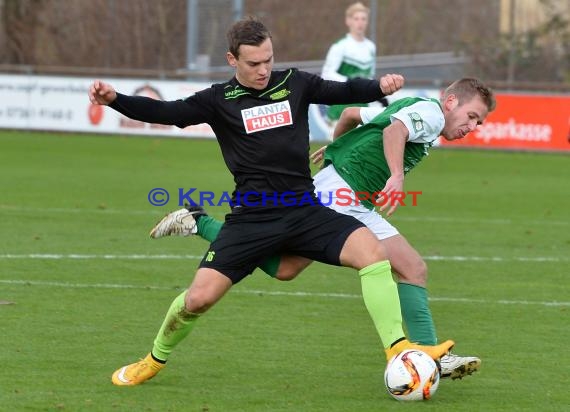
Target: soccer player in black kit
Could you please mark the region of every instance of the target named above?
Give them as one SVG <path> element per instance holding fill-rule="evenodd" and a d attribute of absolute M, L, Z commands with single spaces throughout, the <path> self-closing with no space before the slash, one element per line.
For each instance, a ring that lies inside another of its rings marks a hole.
<path fill-rule="evenodd" d="M 89 95 L 92 104 L 107 105 L 128 117 L 140 121 L 185 127 L 192 124 L 208 123 L 215 133 L 226 164 L 234 177 L 235 187 L 232 212 L 226 216 L 223 228 L 203 258 L 189 288 L 173 300 L 151 350 L 144 359 L 118 369 L 111 377 L 114 385 L 127 386 L 140 384 L 153 377 L 163 368 L 174 347 L 190 333 L 200 316 L 221 299 L 231 286 L 247 276 L 268 257 L 276 253 L 292 255 L 356 269 L 360 276 L 363 298 L 386 352 L 387 359 L 408 348 L 418 348 L 437 360 L 453 346 L 453 340 L 434 346 L 421 346 L 408 342 L 403 331 L 398 292 L 384 248 L 371 231 L 355 218 L 340 214 L 320 204 L 315 197 L 309 162 L 308 106 L 313 103 L 329 105 L 372 102 L 401 88 L 405 79 L 399 75 L 385 75 L 379 80 L 355 79 L 344 82 L 326 81 L 315 75 L 296 70 L 272 71 L 273 52 L 271 35 L 264 25 L 253 17 L 236 22 L 228 31 L 227 63 L 235 69 L 235 76 L 227 82 L 214 85 L 183 100 L 165 102 L 139 96 L 128 96 L 117 93 L 111 85 L 97 80 L 90 86 Z"/>

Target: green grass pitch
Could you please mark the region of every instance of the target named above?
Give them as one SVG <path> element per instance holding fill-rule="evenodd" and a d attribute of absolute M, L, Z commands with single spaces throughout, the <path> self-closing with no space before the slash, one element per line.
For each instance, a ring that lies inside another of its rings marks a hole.
<path fill-rule="evenodd" d="M 355 271 L 315 263 L 293 282 L 276 282 L 258 271 L 239 284 L 201 320 L 191 336 L 178 347 L 164 372 L 139 388 L 113 387 L 109 377 L 115 369 L 146 355 L 171 299 L 189 284 L 207 242 L 196 238 L 148 239 L 149 228 L 168 211 L 177 209 L 177 188 L 194 188 L 220 193 L 233 187 L 215 141 L 11 132 L 0 132 L 0 366 L 0 411 L 272 411 L 479 411 L 566 411 L 570 402 L 568 366 L 570 362 L 569 293 L 570 220 L 568 213 L 570 156 L 558 154 L 512 153 L 437 149 L 407 177 L 405 190 L 422 190 L 417 207 L 400 207 L 391 219 L 426 259 L 429 266 L 431 304 L 440 339 L 455 339 L 455 353 L 481 356 L 482 370 L 461 381 L 442 381 L 432 401 L 407 405 L 393 400 L 385 391 L 382 379 L 385 360 L 373 327 L 360 298 L 360 286 Z M 150 205 L 146 195 L 155 186 L 171 191 L 171 202 L 162 208 Z M 211 215 L 222 218 L 228 207 L 208 207 Z"/>

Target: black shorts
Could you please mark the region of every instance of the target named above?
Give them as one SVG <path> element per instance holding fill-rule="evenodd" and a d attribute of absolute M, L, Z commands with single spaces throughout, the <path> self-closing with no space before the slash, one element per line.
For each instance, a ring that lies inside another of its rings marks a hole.
<path fill-rule="evenodd" d="M 301 256 L 332 265 L 340 265 L 340 252 L 348 236 L 355 230 L 365 225 L 353 217 L 341 214 L 321 205 L 307 205 L 298 207 L 268 208 L 235 208 L 233 212 L 227 215 L 223 226 L 217 238 L 212 244 L 199 265 L 202 268 L 212 268 L 227 276 L 235 284 L 250 274 L 267 258 L 272 255 L 289 254 Z"/>

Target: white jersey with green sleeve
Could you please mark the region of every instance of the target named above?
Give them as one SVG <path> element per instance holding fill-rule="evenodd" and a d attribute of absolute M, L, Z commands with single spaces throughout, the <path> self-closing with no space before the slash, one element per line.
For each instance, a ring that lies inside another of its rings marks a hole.
<path fill-rule="evenodd" d="M 375 75 L 376 53 L 376 47 L 374 43 L 366 38 L 360 41 L 355 40 L 349 33 L 345 37 L 336 42 L 329 48 L 322 71 L 322 77 L 327 80 L 344 81 L 350 78 L 360 77 L 367 78 L 373 78 Z"/>
<path fill-rule="evenodd" d="M 349 79 L 358 77 L 365 78 L 372 78 L 375 76 L 376 64 L 376 47 L 374 43 L 368 39 L 357 41 L 352 35 L 348 34 L 330 47 L 326 57 L 321 76 L 327 80 L 341 81 L 343 82 Z M 326 116 L 330 121 L 337 121 L 346 105 L 334 105 L 327 107 Z M 357 106 L 368 106 L 364 103 Z"/>
<path fill-rule="evenodd" d="M 395 101 L 384 110 L 375 108 L 361 108 L 361 115 L 363 125 L 346 133 L 327 146 L 325 154 L 325 166 L 332 164 L 338 173 L 350 186 L 352 190 L 373 193 L 382 190 L 391 174 L 384 155 L 383 140 L 383 130 L 397 119 L 403 122 L 410 133 L 404 149 L 404 173 L 408 172 L 414 167 L 428 154 L 428 150 L 439 136 L 444 126 L 444 116 L 439 102 L 435 99 L 408 97 Z M 369 209 L 373 209 L 374 205 L 367 200 L 362 203 Z"/>

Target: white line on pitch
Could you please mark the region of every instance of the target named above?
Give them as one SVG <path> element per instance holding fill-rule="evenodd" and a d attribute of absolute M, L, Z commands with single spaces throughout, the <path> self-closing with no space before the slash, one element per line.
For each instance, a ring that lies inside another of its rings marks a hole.
<path fill-rule="evenodd" d="M 123 255 L 107 254 L 0 254 L 0 259 L 39 259 L 66 260 L 83 259 L 120 260 L 177 260 L 188 259 L 193 260 L 202 259 L 203 255 L 185 255 L 163 254 L 152 255 L 144 254 L 127 254 Z M 562 262 L 569 261 L 570 257 L 553 256 L 523 257 L 510 257 L 492 256 L 488 257 L 474 256 L 435 256 L 424 256 L 423 258 L 428 261 L 446 261 L 469 262 L 510 262 L 514 261 L 523 262 Z"/>
<path fill-rule="evenodd" d="M 200 259 L 204 256 L 198 255 L 178 255 L 166 254 L 150 255 L 132 254 L 124 255 L 102 254 L 98 255 L 86 254 L 0 254 L 0 259 L 45 259 L 62 260 L 85 259 L 121 260 L 170 260 L 193 259 Z"/>
<path fill-rule="evenodd" d="M 552 225 L 556 226 L 565 225 L 570 225 L 570 221 L 550 220 L 546 219 L 538 220 L 523 219 L 523 221 L 510 219 L 483 219 L 463 217 L 455 218 L 456 217 L 418 216 L 394 216 L 392 219 L 406 221 L 420 221 L 418 222 L 426 221 L 437 222 L 460 223 L 482 223 L 495 225 L 496 224 L 507 224 L 505 225 L 514 224 L 518 225 L 527 224 L 532 225 L 536 224 L 543 225 Z"/>
<path fill-rule="evenodd" d="M 570 260 L 570 257 L 559 257 L 557 256 L 551 257 L 501 257 L 497 256 L 493 257 L 464 256 L 424 256 L 423 259 L 430 261 L 482 261 L 505 262 L 511 261 L 528 262 L 555 262 L 566 261 Z"/>
<path fill-rule="evenodd" d="M 55 287 L 68 288 L 117 289 L 156 290 L 184 290 L 179 287 L 173 287 L 146 285 L 116 284 L 89 284 L 46 281 L 24 280 L 4 280 L 0 279 L 0 284 Z M 508 300 L 492 300 L 465 298 L 439 297 L 430 297 L 428 300 L 436 302 L 456 302 L 482 304 L 521 305 L 534 305 L 554 307 L 563 307 L 570 306 L 570 302 L 548 301 Z M 360 299 L 361 295 L 356 294 L 338 293 L 305 292 L 301 291 L 292 292 L 282 291 L 274 291 L 243 289 L 235 289 L 230 293 L 277 296 L 310 297 L 356 299 Z"/>
<path fill-rule="evenodd" d="M 99 208 L 95 207 L 91 208 L 47 208 L 43 209 L 4 205 L 0 205 L 0 210 L 7 211 L 11 211 L 29 213 L 62 213 L 66 214 L 73 213 L 90 213 L 113 214 L 122 214 L 145 215 L 157 214 L 158 210 L 152 211 L 154 210 L 145 211 L 128 209 L 130 210 L 108 209 L 104 207 Z M 169 212 L 165 210 L 164 214 Z"/>

